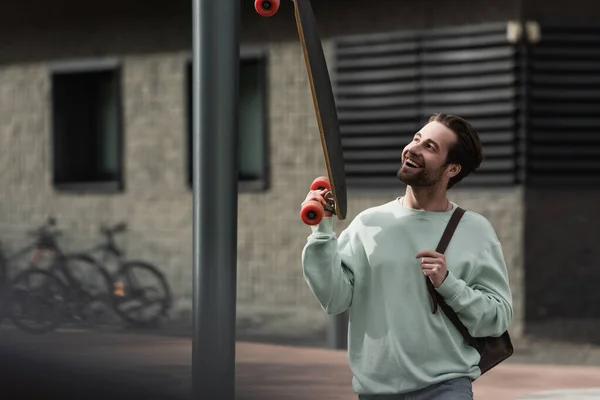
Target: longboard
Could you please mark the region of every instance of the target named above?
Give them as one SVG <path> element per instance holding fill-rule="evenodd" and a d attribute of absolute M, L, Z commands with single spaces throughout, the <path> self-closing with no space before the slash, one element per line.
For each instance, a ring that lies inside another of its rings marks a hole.
<path fill-rule="evenodd" d="M 309 202 L 302 207 L 300 214 L 302 221 L 309 225 L 317 225 L 321 220 L 326 210 L 337 216 L 341 220 L 346 219 L 347 207 L 347 196 L 345 171 L 340 131 L 334 95 L 321 41 L 318 31 L 316 21 L 310 0 L 292 0 L 294 4 L 294 10 L 296 23 L 300 41 L 302 47 L 314 105 L 327 172 L 327 176 L 317 177 L 310 186 L 311 190 L 328 189 L 325 197 L 329 204 L 326 208 L 317 202 Z M 255 8 L 260 15 L 270 17 L 276 14 L 280 5 L 280 0 L 255 0 Z"/>

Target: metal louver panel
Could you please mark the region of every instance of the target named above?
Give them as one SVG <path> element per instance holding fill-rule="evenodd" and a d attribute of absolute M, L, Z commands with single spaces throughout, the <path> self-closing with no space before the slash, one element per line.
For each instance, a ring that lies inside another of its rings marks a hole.
<path fill-rule="evenodd" d="M 348 188 L 381 188 L 398 186 L 396 173 L 400 163 L 402 150 L 431 115 L 438 112 L 455 114 L 467 118 L 479 133 L 484 146 L 484 160 L 479 170 L 461 182 L 460 186 L 470 185 L 485 186 L 511 185 L 517 183 L 517 131 L 519 122 L 518 103 L 519 98 L 517 49 L 507 39 L 507 23 L 495 23 L 399 33 L 386 33 L 338 38 L 335 43 L 335 62 L 333 78 L 345 159 Z"/>
<path fill-rule="evenodd" d="M 517 182 L 516 160 L 516 133 L 518 122 L 517 106 L 518 84 L 515 70 L 517 66 L 517 58 L 515 46 L 508 42 L 506 35 L 506 23 L 477 26 L 439 29 L 423 32 L 422 46 L 423 78 L 423 123 L 431 114 L 442 112 L 458 115 L 467 119 L 478 132 L 483 144 L 484 159 L 478 171 L 464 179 L 459 185 L 464 186 L 473 185 L 482 186 L 509 185 Z"/>
<path fill-rule="evenodd" d="M 400 164 L 402 149 L 419 128 L 420 116 L 420 69 L 419 36 L 414 32 L 345 37 L 335 43 L 336 59 L 333 80 L 344 153 L 348 187 L 384 187 L 398 184 L 396 172 Z"/>
<path fill-rule="evenodd" d="M 600 183 L 600 117 L 597 113 L 600 108 L 600 54 L 597 50 L 600 46 L 600 28 L 556 27 L 542 27 L 541 41 L 529 47 L 529 124 L 528 147 L 528 184 L 535 185 L 587 185 Z"/>

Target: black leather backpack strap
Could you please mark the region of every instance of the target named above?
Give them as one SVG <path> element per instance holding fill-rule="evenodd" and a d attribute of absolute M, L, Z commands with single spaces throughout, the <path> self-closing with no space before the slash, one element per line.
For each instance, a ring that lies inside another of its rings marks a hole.
<path fill-rule="evenodd" d="M 444 231 L 437 247 L 436 252 L 443 254 L 446 250 L 455 231 L 461 219 L 465 212 L 465 210 L 459 207 L 454 211 Z M 433 313 L 437 312 L 438 300 L 439 295 L 428 277 L 425 278 L 427 285 L 433 304 Z"/>

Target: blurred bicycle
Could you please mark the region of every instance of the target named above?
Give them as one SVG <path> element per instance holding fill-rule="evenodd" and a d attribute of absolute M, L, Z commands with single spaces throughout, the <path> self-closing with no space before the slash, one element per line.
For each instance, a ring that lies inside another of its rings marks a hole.
<path fill-rule="evenodd" d="M 67 292 L 61 281 L 51 273 L 42 269 L 39 265 L 40 252 L 54 249 L 54 237 L 60 233 L 51 231 L 50 225 L 46 224 L 28 234 L 34 237 L 34 242 L 17 251 L 14 255 L 8 256 L 2 243 L 0 243 L 0 310 L 2 317 L 8 318 L 20 329 L 27 332 L 39 334 L 54 330 L 64 319 L 66 312 Z M 32 255 L 26 260 L 27 267 L 11 278 L 10 274 L 11 266 L 17 259 L 26 258 L 28 252 Z M 56 263 L 63 262 L 58 258 L 54 258 L 51 262 Z"/>

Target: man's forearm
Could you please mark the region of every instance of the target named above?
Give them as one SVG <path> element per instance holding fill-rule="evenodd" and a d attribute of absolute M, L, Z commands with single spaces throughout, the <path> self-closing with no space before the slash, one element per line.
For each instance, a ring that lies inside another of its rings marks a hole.
<path fill-rule="evenodd" d="M 445 301 L 457 314 L 472 336 L 476 337 L 493 336 L 498 336 L 507 330 L 512 320 L 513 316 L 512 300 L 510 296 L 494 293 L 483 287 L 478 285 L 468 286 L 465 281 L 457 278 L 450 272 L 445 281 L 437 290 L 444 297 Z"/>
<path fill-rule="evenodd" d="M 332 220 L 324 219 L 319 226 L 313 228 L 313 232 L 309 237 L 302 253 L 302 261 L 304 278 L 324 310 L 330 314 L 337 314 L 343 312 L 349 308 L 352 302 L 353 286 L 353 275 L 351 269 L 346 266 L 352 257 L 352 251 L 349 236 L 343 233 L 338 240 L 331 228 Z"/>
<path fill-rule="evenodd" d="M 513 318 L 512 297 L 505 264 L 502 255 L 500 244 L 498 243 L 489 247 L 476 258 L 480 264 L 474 267 L 475 271 L 468 285 L 465 280 L 459 279 L 450 271 L 442 284 L 436 290 L 443 296 L 446 303 L 456 312 L 473 337 L 498 336 L 507 330 Z"/>

